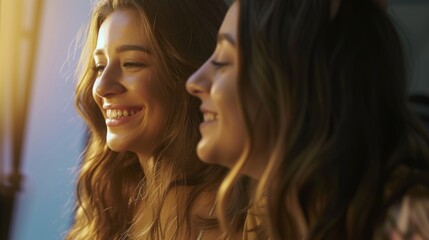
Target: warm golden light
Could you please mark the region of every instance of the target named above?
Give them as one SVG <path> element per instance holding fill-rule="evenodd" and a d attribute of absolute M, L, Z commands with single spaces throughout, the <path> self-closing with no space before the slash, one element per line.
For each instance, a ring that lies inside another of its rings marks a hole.
<path fill-rule="evenodd" d="M 5 180 L 5 175 L 8 171 L 10 167 L 10 161 L 6 162 L 7 156 L 5 156 L 6 146 L 10 146 L 11 121 L 12 97 L 12 79 L 14 79 L 14 74 L 15 64 L 17 61 L 16 53 L 17 47 L 17 39 L 20 19 L 19 2 L 21 1 L 1 1 L 0 4 L 0 141 L 1 159 L 0 166 L 0 174 L 2 184 Z"/>
<path fill-rule="evenodd" d="M 11 153 L 12 157 L 11 171 L 13 175 L 19 166 L 15 166 L 16 159 L 20 159 L 21 153 L 22 140 L 25 132 L 26 121 L 28 110 L 28 105 L 31 93 L 34 72 L 35 60 L 37 46 L 41 12 L 42 1 L 38 0 L 32 1 L 17 0 L 13 1 L 0 1 L 0 12 L 0 81 L 0 130 L 2 142 L 2 149 L 5 145 L 4 142 L 9 143 L 8 145 L 12 146 Z M 8 167 L 8 163 L 3 160 L 1 165 Z M 8 170 L 0 169 L 1 173 Z"/>
<path fill-rule="evenodd" d="M 3 239 L 7 238 L 12 216 L 16 193 L 21 190 L 22 181 L 21 164 L 26 123 L 32 86 L 41 13 L 41 0 L 28 1 L 20 0 L 13 1 L 0 1 L 0 188 L 2 207 L 2 216 L 0 230 L 0 238 Z"/>

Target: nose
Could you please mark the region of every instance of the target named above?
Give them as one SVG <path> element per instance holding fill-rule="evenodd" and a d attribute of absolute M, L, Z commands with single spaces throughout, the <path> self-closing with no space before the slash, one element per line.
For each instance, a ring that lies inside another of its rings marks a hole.
<path fill-rule="evenodd" d="M 107 65 L 101 74 L 95 81 L 93 86 L 93 90 L 94 96 L 97 96 L 103 98 L 109 98 L 123 93 L 127 90 L 126 89 L 121 80 L 121 72 L 114 68 L 116 67 Z"/>
<path fill-rule="evenodd" d="M 186 88 L 189 93 L 194 96 L 201 98 L 204 94 L 208 94 L 210 91 L 212 83 L 212 76 L 210 72 L 210 67 L 209 60 L 203 64 L 194 74 L 190 76 L 186 83 Z"/>

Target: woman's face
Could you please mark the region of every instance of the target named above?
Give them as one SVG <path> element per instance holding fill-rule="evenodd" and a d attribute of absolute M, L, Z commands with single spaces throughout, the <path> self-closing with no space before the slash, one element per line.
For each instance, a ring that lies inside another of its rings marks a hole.
<path fill-rule="evenodd" d="M 217 45 L 215 51 L 211 57 L 207 60 L 203 66 L 188 79 L 186 87 L 189 93 L 199 98 L 202 102 L 200 108 L 204 116 L 204 120 L 200 126 L 200 130 L 202 137 L 197 147 L 197 151 L 198 155 L 204 162 L 220 164 L 228 167 L 232 167 L 242 153 L 247 136 L 245 131 L 244 122 L 239 103 L 237 92 L 238 55 L 237 36 L 238 4 L 234 3 L 230 8 L 219 31 Z"/>
<path fill-rule="evenodd" d="M 147 156 L 151 155 L 154 147 L 160 139 L 164 125 L 165 113 L 167 108 L 158 91 L 155 82 L 159 80 L 155 74 L 155 60 L 149 45 L 148 37 L 139 25 L 137 21 L 140 17 L 136 10 L 125 9 L 115 11 L 109 15 L 102 24 L 99 30 L 97 44 L 94 54 L 95 70 L 97 76 L 93 88 L 93 96 L 104 116 L 107 129 L 107 144 L 113 151 L 130 151 Z"/>

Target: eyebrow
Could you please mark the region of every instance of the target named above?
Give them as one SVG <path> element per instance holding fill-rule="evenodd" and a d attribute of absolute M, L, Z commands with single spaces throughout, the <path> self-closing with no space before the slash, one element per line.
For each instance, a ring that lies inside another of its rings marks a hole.
<path fill-rule="evenodd" d="M 231 45 L 235 46 L 235 39 L 228 33 L 219 33 L 217 39 L 218 42 L 220 42 L 224 40 L 225 40 L 231 44 Z"/>
<path fill-rule="evenodd" d="M 122 45 L 117 48 L 116 47 L 116 52 L 119 53 L 120 53 L 128 51 L 141 51 L 150 54 L 152 54 L 152 52 L 147 48 L 143 46 L 137 45 Z M 102 55 L 104 54 L 104 50 L 102 49 L 96 49 L 93 54 L 94 56 L 98 55 Z"/>

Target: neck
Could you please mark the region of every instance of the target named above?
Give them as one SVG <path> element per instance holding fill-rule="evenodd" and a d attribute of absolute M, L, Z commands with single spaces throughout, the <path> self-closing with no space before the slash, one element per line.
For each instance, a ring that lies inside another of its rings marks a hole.
<path fill-rule="evenodd" d="M 155 183 L 160 185 L 167 186 L 172 182 L 182 177 L 180 173 L 179 175 L 180 170 L 174 167 L 168 160 L 162 159 L 158 159 L 153 156 L 149 155 L 137 154 L 143 172 L 146 179 L 146 182 Z"/>
<path fill-rule="evenodd" d="M 137 154 L 140 164 L 141 167 L 145 176 L 149 176 L 147 175 L 154 171 L 153 170 L 155 166 L 155 164 L 153 156 L 145 154 L 139 153 L 137 153 Z"/>

